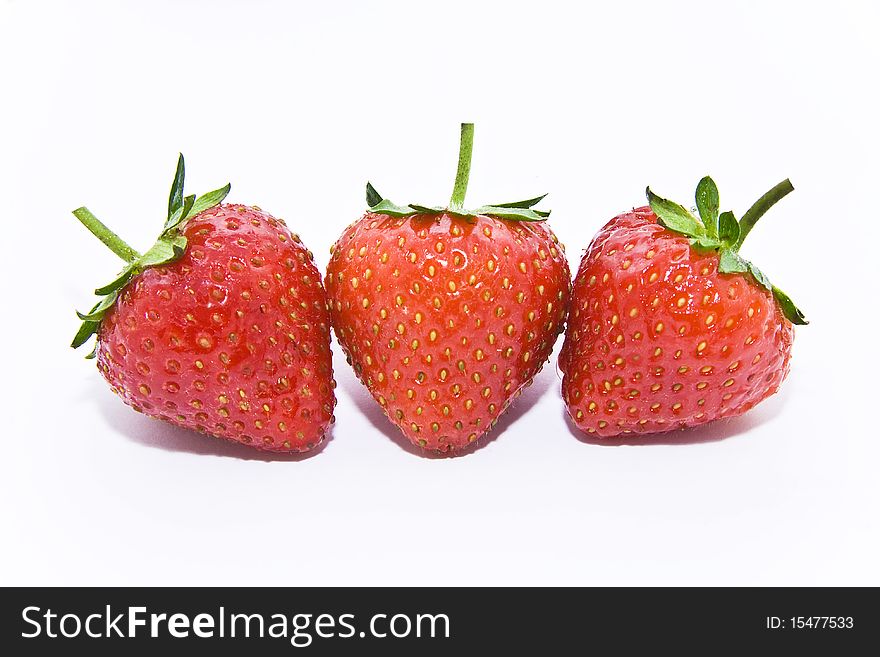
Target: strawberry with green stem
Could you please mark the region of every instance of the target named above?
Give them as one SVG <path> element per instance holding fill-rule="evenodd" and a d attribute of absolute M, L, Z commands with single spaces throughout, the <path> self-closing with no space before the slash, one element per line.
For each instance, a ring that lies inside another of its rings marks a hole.
<path fill-rule="evenodd" d="M 97 356 L 99 369 L 115 393 L 136 410 L 177 425 L 270 451 L 305 451 L 321 442 L 330 424 L 335 403 L 326 299 L 312 255 L 282 221 L 256 207 L 222 203 L 230 189 L 229 185 L 202 196 L 184 196 L 184 159 L 180 156 L 170 196 L 167 217 L 159 238 L 150 249 L 140 255 L 85 208 L 74 211 L 75 217 L 127 264 L 113 281 L 95 291 L 102 298 L 89 313 L 78 314 L 82 322 L 72 344 L 76 349 L 97 335 L 91 357 Z"/>
<path fill-rule="evenodd" d="M 559 363 L 563 376 L 563 397 L 572 420 L 584 432 L 599 437 L 646 434 L 694 426 L 744 413 L 775 392 L 789 371 L 794 325 L 808 323 L 788 295 L 772 284 L 764 273 L 738 253 L 746 237 L 769 208 L 794 189 L 786 179 L 760 198 L 738 221 L 732 212 L 719 213 L 718 189 L 709 176 L 700 181 L 695 196 L 700 219 L 681 206 L 647 191 L 649 205 L 613 218 L 595 237 L 583 257 L 575 280 L 569 322 Z"/>
<path fill-rule="evenodd" d="M 469 178 L 473 140 L 473 124 L 462 124 L 458 170 L 449 206 L 399 205 L 383 198 L 367 183 L 367 213 L 345 231 L 333 248 L 325 279 L 335 333 L 354 371 L 386 414 L 412 443 L 429 451 L 450 452 L 462 450 L 482 437 L 543 366 L 565 321 L 571 279 L 562 246 L 546 224 L 548 213 L 534 208 L 543 197 L 465 210 L 464 200 Z"/>

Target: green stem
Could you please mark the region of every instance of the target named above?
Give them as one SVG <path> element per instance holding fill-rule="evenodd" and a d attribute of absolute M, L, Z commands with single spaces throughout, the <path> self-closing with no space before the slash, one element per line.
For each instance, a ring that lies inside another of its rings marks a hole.
<path fill-rule="evenodd" d="M 115 254 L 122 259 L 130 263 L 136 261 L 141 255 L 133 249 L 105 225 L 84 206 L 73 211 L 73 213 L 80 222 Z"/>
<path fill-rule="evenodd" d="M 460 148 L 458 166 L 453 190 L 450 202 L 450 209 L 457 210 L 462 210 L 467 190 L 469 179 L 471 163 L 473 143 L 474 123 L 461 123 Z"/>
<path fill-rule="evenodd" d="M 755 202 L 743 216 L 740 221 L 740 233 L 737 241 L 733 248 L 734 251 L 738 251 L 751 230 L 760 218 L 776 203 L 788 194 L 794 189 L 789 179 L 785 179 L 770 190 Z"/>

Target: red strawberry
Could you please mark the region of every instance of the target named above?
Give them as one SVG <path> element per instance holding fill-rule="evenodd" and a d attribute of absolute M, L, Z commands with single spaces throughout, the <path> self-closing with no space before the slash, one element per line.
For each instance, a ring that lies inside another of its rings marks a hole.
<path fill-rule="evenodd" d="M 83 207 L 73 214 L 128 264 L 116 281 L 95 292 L 105 298 L 86 316 L 72 346 L 79 347 L 95 332 L 98 367 L 115 393 L 136 410 L 177 425 L 270 451 L 305 451 L 322 442 L 335 406 L 326 299 L 312 255 L 281 221 L 255 207 L 221 203 L 230 185 L 200 197 L 183 197 L 184 165 L 181 155 L 169 203 L 168 219 L 157 243 L 143 255 L 136 253 Z"/>
<path fill-rule="evenodd" d="M 544 222 L 548 213 L 530 209 L 543 197 L 467 211 L 462 208 L 469 173 L 473 124 L 463 124 L 458 174 L 450 207 L 397 206 L 383 198 L 367 183 L 368 212 L 347 229 L 333 248 L 325 282 L 336 336 L 355 371 L 388 416 L 414 444 L 426 449 L 446 452 L 463 449 L 487 432 L 520 391 L 529 384 L 548 358 L 565 319 L 571 280 L 563 248 Z"/>
<path fill-rule="evenodd" d="M 702 223 L 683 207 L 647 192 L 650 205 L 613 218 L 596 236 L 582 259 L 575 281 L 569 324 L 559 363 L 564 376 L 561 390 L 570 415 L 579 429 L 598 437 L 653 433 L 693 426 L 743 413 L 776 391 L 788 372 L 794 330 L 792 324 L 807 324 L 802 314 L 783 292 L 770 284 L 765 275 L 737 252 L 756 221 L 776 202 L 793 189 L 788 179 L 768 192 L 738 222 L 730 211 L 718 215 L 718 189 L 708 176 L 697 186 L 697 204 Z"/>

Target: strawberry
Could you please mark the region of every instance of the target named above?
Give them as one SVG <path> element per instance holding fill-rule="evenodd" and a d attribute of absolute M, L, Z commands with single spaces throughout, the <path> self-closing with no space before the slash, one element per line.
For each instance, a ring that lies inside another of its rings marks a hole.
<path fill-rule="evenodd" d="M 683 207 L 647 191 L 649 205 L 615 217 L 597 234 L 583 257 L 575 280 L 569 324 L 558 364 L 563 374 L 562 393 L 570 416 L 579 429 L 599 438 L 628 434 L 646 434 L 699 425 L 721 418 L 741 415 L 778 390 L 789 369 L 794 324 L 808 323 L 789 297 L 771 283 L 761 271 L 739 255 L 739 248 L 759 218 L 775 203 L 794 189 L 786 179 L 756 202 L 738 222 L 732 212 L 719 213 L 718 190 L 708 176 L 698 183 L 696 198 L 700 221 Z"/>
<path fill-rule="evenodd" d="M 78 314 L 83 322 L 72 344 L 76 349 L 97 333 L 94 351 L 100 372 L 123 401 L 138 411 L 180 426 L 268 451 L 305 451 L 321 443 L 331 421 L 335 401 L 329 338 L 329 319 L 320 274 L 310 253 L 282 221 L 255 207 L 221 203 L 229 191 L 230 185 L 200 197 L 183 197 L 184 161 L 181 155 L 172 189 L 166 222 L 158 241 L 144 254 L 135 252 L 84 207 L 73 212 L 80 221 L 127 263 L 119 277 L 95 292 L 104 298 L 87 314 Z"/>
<path fill-rule="evenodd" d="M 544 197 L 465 210 L 463 204 L 469 175 L 474 125 L 462 124 L 458 175 L 449 207 L 398 206 L 380 196 L 368 182 L 367 187 L 368 212 L 347 229 L 332 249 L 325 281 L 335 334 L 355 372 L 387 415 L 411 442 L 429 451 L 451 452 L 463 449 L 485 434 L 517 395 L 529 384 L 548 358 L 566 317 L 571 278 L 562 246 L 545 223 L 548 213 L 532 208 Z"/>

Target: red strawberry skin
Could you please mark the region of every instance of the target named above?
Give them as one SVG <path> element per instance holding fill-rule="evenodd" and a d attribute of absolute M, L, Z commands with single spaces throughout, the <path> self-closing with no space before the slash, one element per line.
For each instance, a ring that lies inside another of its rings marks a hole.
<path fill-rule="evenodd" d="M 412 215 L 398 218 L 369 212 L 348 228 L 333 248 L 325 282 L 336 336 L 356 373 L 389 417 L 416 446 L 445 453 L 465 448 L 489 430 L 499 416 L 544 365 L 565 322 L 570 289 L 570 275 L 563 248 L 544 222 L 531 223 L 480 216 L 466 218 L 446 213 L 438 215 Z"/>
<path fill-rule="evenodd" d="M 310 253 L 281 221 L 254 207 L 226 204 L 209 209 L 188 221 L 184 233 L 189 243 L 182 258 L 170 264 L 147 269 L 130 282 L 102 323 L 98 338 L 98 367 L 115 392 L 134 409 L 174 424 L 269 451 L 305 451 L 321 443 L 331 421 L 335 401 L 329 338 L 329 317 L 319 272 Z"/>
<path fill-rule="evenodd" d="M 686 237 L 663 228 L 648 206 L 615 217 L 598 233 L 583 257 L 575 280 L 569 322 L 558 364 L 564 375 L 562 389 L 567 411 L 580 430 L 599 438 L 652 433 L 700 425 L 721 418 L 740 415 L 777 391 L 788 372 L 794 331 L 770 293 L 748 276 L 718 273 L 718 254 L 694 250 Z"/>

